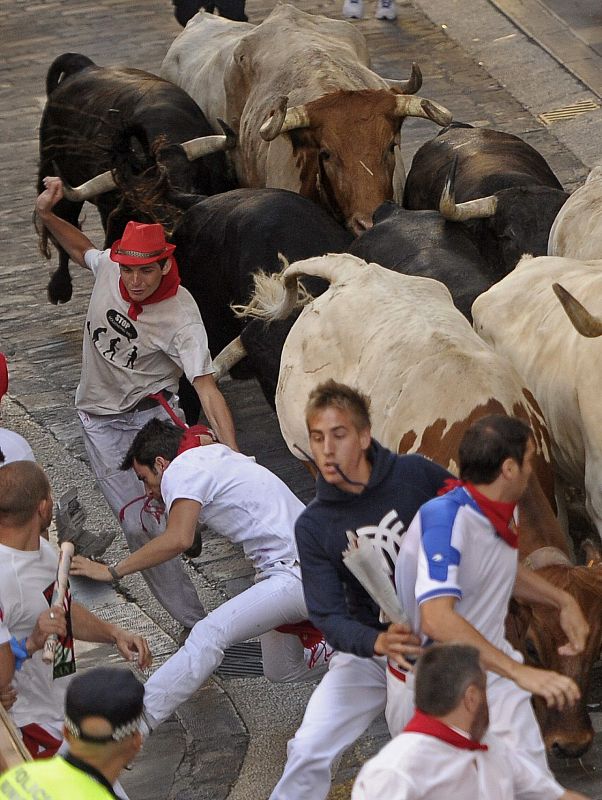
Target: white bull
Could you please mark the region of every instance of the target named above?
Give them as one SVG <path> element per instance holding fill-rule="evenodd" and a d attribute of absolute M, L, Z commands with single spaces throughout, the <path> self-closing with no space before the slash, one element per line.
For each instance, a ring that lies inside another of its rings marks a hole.
<path fill-rule="evenodd" d="M 228 21 L 199 13 L 175 40 L 162 65 L 161 74 L 185 89 L 198 103 L 212 123 L 222 117 L 238 134 L 239 147 L 231 154 L 241 186 L 256 188 L 271 187 L 288 189 L 315 200 L 357 234 L 371 226 L 372 212 L 384 201 L 394 196 L 393 177 L 395 169 L 396 196 L 400 199 L 405 173 L 398 146 L 400 126 L 406 116 L 420 116 L 446 126 L 451 120 L 451 113 L 434 102 L 414 96 L 421 84 L 420 70 L 413 68 L 411 79 L 391 85 L 369 68 L 369 54 L 364 36 L 350 23 L 300 11 L 292 5 L 278 4 L 261 25 Z"/>
<path fill-rule="evenodd" d="M 307 452 L 309 444 L 304 419 L 304 406 L 311 389 L 330 377 L 358 388 L 370 397 L 374 436 L 389 448 L 401 452 L 423 452 L 454 471 L 458 443 L 468 423 L 488 413 L 516 414 L 526 418 L 535 430 L 540 454 L 547 460 L 549 451 L 542 415 L 525 392 L 519 376 L 508 361 L 497 354 L 478 337 L 462 314 L 454 306 L 448 289 L 436 280 L 397 273 L 345 253 L 309 259 L 292 264 L 280 276 L 287 290 L 279 305 L 268 297 L 278 295 L 278 275 L 258 280 L 258 291 L 249 308 L 250 315 L 284 319 L 295 305 L 298 275 L 313 275 L 326 279 L 331 285 L 325 293 L 307 303 L 290 331 L 283 349 L 275 404 L 283 436 L 291 452 L 300 458 L 296 444 Z"/>
<path fill-rule="evenodd" d="M 602 261 L 582 261 L 565 258 L 525 256 L 508 276 L 477 298 L 472 308 L 475 331 L 500 354 L 510 360 L 534 395 L 543 412 L 552 440 L 552 453 L 561 481 L 585 490 L 586 511 L 602 536 L 602 417 L 600 364 L 602 360 L 602 340 L 595 338 L 585 338 L 573 327 L 553 291 L 553 283 L 559 282 L 595 314 L 602 315 Z"/>
<path fill-rule="evenodd" d="M 563 205 L 555 219 L 550 231 L 547 252 L 549 256 L 559 256 L 584 260 L 602 259 L 602 166 L 598 166 L 591 171 L 584 185 L 575 191 Z"/>

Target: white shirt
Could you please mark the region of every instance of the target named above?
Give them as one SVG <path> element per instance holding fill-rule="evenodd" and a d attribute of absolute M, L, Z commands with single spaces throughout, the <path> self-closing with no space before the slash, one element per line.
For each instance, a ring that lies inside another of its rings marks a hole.
<path fill-rule="evenodd" d="M 200 519 L 218 533 L 234 543 L 242 544 L 246 557 L 250 559 L 257 570 L 262 571 L 279 561 L 290 562 L 299 560 L 294 535 L 294 523 L 304 509 L 304 505 L 279 478 L 251 458 L 235 452 L 225 445 L 214 444 L 189 449 L 173 460 L 163 474 L 160 488 L 168 512 L 176 499 L 192 499 L 202 504 Z"/>
<path fill-rule="evenodd" d="M 15 432 L 5 428 L 0 428 L 0 449 L 4 456 L 4 461 L 0 463 L 0 467 L 14 461 L 24 460 L 35 461 L 35 457 L 29 444 L 22 436 Z"/>
<path fill-rule="evenodd" d="M 35 551 L 22 551 L 0 544 L 0 606 L 3 610 L 4 622 L 11 634 L 19 641 L 32 633 L 39 615 L 50 606 L 42 593 L 55 581 L 58 557 L 52 546 L 40 537 L 40 549 Z M 18 727 L 33 723 L 50 723 L 59 728 L 64 716 L 64 698 L 70 677 L 53 680 L 52 675 L 53 666 L 42 661 L 42 650 L 35 653 L 31 659 L 25 661 L 21 670 L 15 673 L 13 682 L 18 694 L 17 700 L 10 713 Z"/>
<path fill-rule="evenodd" d="M 455 611 L 473 625 L 491 644 L 522 663 L 522 656 L 506 641 L 504 626 L 507 609 L 514 587 L 518 561 L 518 551 L 510 546 L 498 535 L 490 522 L 475 506 L 474 501 L 463 487 L 423 505 L 403 537 L 397 562 L 395 580 L 400 601 L 410 620 L 413 630 L 420 631 L 420 605 L 434 597 L 449 596 L 457 598 Z M 449 502 L 449 498 L 456 493 L 465 504 L 459 505 Z M 424 519 L 428 522 L 423 531 Z"/>
<path fill-rule="evenodd" d="M 533 765 L 531 770 L 528 760 L 515 758 L 502 741 L 492 734 L 487 734 L 482 741 L 489 747 L 488 751 L 463 749 L 447 743 L 434 736 L 411 732 L 399 734 L 360 770 L 352 791 L 351 800 L 516 800 L 557 800 L 565 791 L 551 776 L 547 776 Z"/>
<path fill-rule="evenodd" d="M 85 261 L 94 273 L 95 281 L 88 310 L 83 340 L 82 372 L 75 400 L 78 410 L 99 415 L 115 414 L 132 410 L 140 400 L 163 389 L 176 393 L 179 379 L 183 372 L 191 383 L 195 378 L 214 372 L 208 347 L 207 336 L 198 307 L 189 292 L 180 285 L 175 296 L 145 306 L 135 321 L 128 317 L 129 302 L 123 299 L 119 290 L 119 265 L 111 260 L 108 251 L 90 249 L 85 254 Z"/>

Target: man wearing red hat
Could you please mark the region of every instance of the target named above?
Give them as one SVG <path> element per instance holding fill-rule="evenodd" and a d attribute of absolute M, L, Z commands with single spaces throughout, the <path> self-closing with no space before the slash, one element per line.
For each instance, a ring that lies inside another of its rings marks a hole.
<path fill-rule="evenodd" d="M 29 443 L 19 434 L 6 428 L 0 427 L 0 467 L 13 461 L 22 460 L 36 461 Z M 0 401 L 8 391 L 8 384 L 9 380 L 7 363 L 4 354 L 0 352 Z"/>
<path fill-rule="evenodd" d="M 184 373 L 197 392 L 204 411 L 218 441 L 238 450 L 231 413 L 215 382 L 205 329 L 196 302 L 181 285 L 173 245 L 166 242 L 162 225 L 128 222 L 122 238 L 108 250 L 100 252 L 80 230 L 55 215 L 51 209 L 64 197 L 61 179 L 50 176 L 44 179 L 46 189 L 37 199 L 35 212 L 74 261 L 93 272 L 95 279 L 84 330 L 82 371 L 75 402 L 82 426 L 86 450 L 100 487 L 121 524 L 132 553 L 166 528 L 162 509 L 150 504 L 133 470 L 120 472 L 121 461 L 138 431 L 153 417 L 178 419 L 179 411 L 176 393 L 180 376 Z M 186 628 L 191 628 L 204 612 L 193 585 L 184 572 L 178 558 L 142 572 L 155 597 Z"/>

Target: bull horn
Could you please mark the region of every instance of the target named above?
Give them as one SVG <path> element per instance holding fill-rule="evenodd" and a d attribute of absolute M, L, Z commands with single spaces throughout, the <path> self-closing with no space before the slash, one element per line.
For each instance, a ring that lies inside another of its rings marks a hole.
<path fill-rule="evenodd" d="M 455 200 L 455 181 L 458 159 L 457 154 L 453 160 L 442 192 L 439 204 L 439 211 L 444 218 L 450 221 L 462 222 L 473 219 L 480 219 L 494 216 L 497 209 L 497 197 L 493 195 L 457 204 Z"/>
<path fill-rule="evenodd" d="M 602 321 L 593 315 L 562 286 L 558 283 L 554 283 L 552 287 L 571 322 L 577 331 L 583 336 L 590 338 L 594 338 L 602 335 Z"/>
<path fill-rule="evenodd" d="M 225 134 L 200 137 L 181 143 L 189 162 L 207 155 L 221 151 L 231 150 L 235 147 L 237 142 L 235 133 L 223 120 L 217 119 Z"/>
<path fill-rule="evenodd" d="M 111 171 L 107 171 L 96 176 L 77 187 L 72 187 L 63 180 L 63 193 L 65 198 L 72 202 L 82 202 L 90 199 L 98 195 L 103 194 L 116 188 L 116 183 Z"/>
<path fill-rule="evenodd" d="M 236 364 L 246 357 L 247 353 L 239 335 L 225 347 L 222 350 L 213 361 L 213 366 L 215 370 L 214 378 L 217 383 L 225 377 Z"/>
<path fill-rule="evenodd" d="M 288 98 L 286 95 L 279 98 L 277 107 L 271 116 L 264 122 L 260 128 L 260 136 L 266 141 L 273 141 L 278 135 L 299 128 L 310 127 L 309 116 L 304 105 L 298 106 L 291 108 L 287 108 Z"/>
<path fill-rule="evenodd" d="M 422 85 L 422 74 L 420 69 L 416 62 L 413 62 L 411 75 L 408 80 L 398 80 L 385 78 L 385 80 L 391 89 L 396 89 L 403 94 L 406 95 L 416 94 L 420 89 Z"/>
<path fill-rule="evenodd" d="M 442 127 L 449 125 L 453 119 L 452 114 L 448 109 L 433 101 L 417 96 L 397 95 L 395 99 L 396 101 L 396 115 L 404 117 L 407 116 L 419 117 L 431 120 Z"/>

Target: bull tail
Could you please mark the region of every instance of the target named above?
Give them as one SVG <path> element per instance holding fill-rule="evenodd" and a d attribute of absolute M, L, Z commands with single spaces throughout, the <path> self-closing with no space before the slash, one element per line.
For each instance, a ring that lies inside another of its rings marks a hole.
<path fill-rule="evenodd" d="M 84 55 L 76 53 L 64 53 L 56 58 L 51 65 L 48 71 L 46 79 L 46 93 L 48 97 L 57 87 L 62 80 L 67 77 L 78 72 L 87 67 L 96 65 L 91 59 Z"/>
<path fill-rule="evenodd" d="M 339 280 L 350 278 L 359 269 L 368 267 L 363 260 L 352 255 L 343 253 L 314 257 L 297 262 L 290 266 L 280 253 L 279 257 L 284 266 L 283 270 L 279 273 L 271 275 L 261 272 L 254 274 L 255 290 L 247 305 L 233 305 L 232 309 L 237 317 L 255 317 L 269 321 L 285 319 L 296 309 L 302 307 L 315 298 L 308 292 L 298 280 L 304 276 L 313 276 L 324 279 L 330 283 L 335 283 Z"/>
<path fill-rule="evenodd" d="M 296 309 L 310 301 L 312 297 L 298 281 L 303 272 L 290 267 L 283 255 L 279 253 L 279 258 L 283 266 L 282 272 L 271 274 L 260 271 L 253 275 L 254 289 L 248 304 L 232 305 L 232 310 L 238 318 L 253 317 L 271 321 L 279 319 L 285 319 Z"/>

